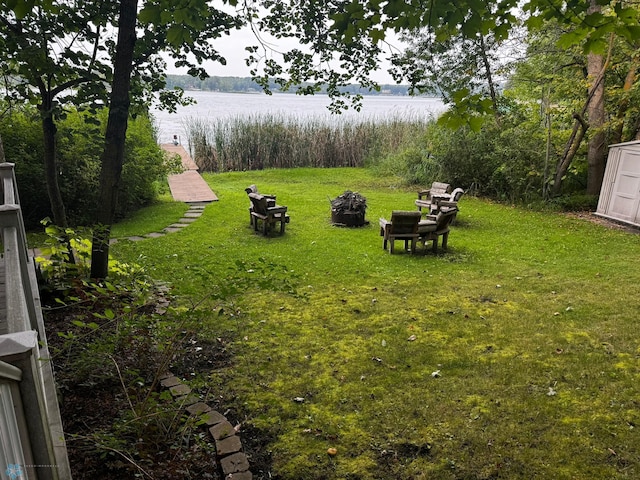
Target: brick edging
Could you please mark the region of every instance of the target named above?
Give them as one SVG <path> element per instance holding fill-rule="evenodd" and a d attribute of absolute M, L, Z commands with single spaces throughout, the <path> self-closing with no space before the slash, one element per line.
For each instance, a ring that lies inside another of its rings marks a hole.
<path fill-rule="evenodd" d="M 214 410 L 208 405 L 200 400 L 196 395 L 192 395 L 190 386 L 186 385 L 177 377 L 171 373 L 167 373 L 160 378 L 161 386 L 168 388 L 173 398 L 184 406 L 186 412 L 191 415 L 202 416 L 208 431 L 215 443 L 217 460 L 225 480 L 252 480 L 252 475 L 246 454 L 242 452 L 242 446 L 240 438 L 234 428 L 225 416 Z"/>

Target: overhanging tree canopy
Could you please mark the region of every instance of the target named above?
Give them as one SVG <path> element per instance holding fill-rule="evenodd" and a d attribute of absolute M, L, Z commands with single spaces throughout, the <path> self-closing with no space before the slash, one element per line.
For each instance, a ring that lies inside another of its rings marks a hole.
<path fill-rule="evenodd" d="M 470 39 L 480 36 L 489 37 L 496 42 L 506 41 L 523 18 L 526 26 L 532 29 L 538 28 L 547 20 L 552 18 L 569 28 L 560 39 L 560 45 L 582 44 L 585 50 L 602 54 L 606 49 L 608 35 L 612 32 L 629 39 L 640 38 L 637 9 L 622 3 L 599 0 L 602 10 L 597 12 L 591 11 L 589 0 L 581 0 L 569 3 L 557 0 L 529 0 L 524 3 L 514 0 L 463 0 L 459 1 L 383 0 L 325 0 L 310 2 L 299 0 L 267 0 L 258 3 L 269 12 L 256 22 L 257 28 L 267 30 L 277 37 L 296 38 L 302 47 L 287 52 L 280 61 L 270 58 L 265 61 L 256 48 L 249 60 L 256 66 L 254 73 L 265 88 L 271 78 L 284 87 L 310 82 L 316 86 L 297 87 L 300 93 L 310 93 L 326 84 L 329 94 L 339 97 L 339 87 L 354 81 L 370 88 L 378 88 L 368 75 L 377 68 L 383 55 L 393 51 L 393 46 L 385 42 L 390 31 L 398 33 L 426 30 L 433 37 L 434 43 L 445 43 L 458 36 Z M 450 98 L 464 117 L 475 108 L 485 113 L 493 113 L 487 103 L 477 101 L 474 90 L 461 88 Z M 339 100 L 338 106 L 345 106 Z"/>

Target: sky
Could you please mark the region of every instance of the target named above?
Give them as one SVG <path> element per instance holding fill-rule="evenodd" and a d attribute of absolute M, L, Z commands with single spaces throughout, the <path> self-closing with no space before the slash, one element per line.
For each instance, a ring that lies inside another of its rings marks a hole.
<path fill-rule="evenodd" d="M 217 40 L 214 45 L 227 60 L 227 65 L 222 65 L 216 62 L 209 62 L 205 63 L 205 67 L 209 76 L 223 76 L 250 77 L 250 69 L 245 63 L 247 52 L 244 50 L 246 46 L 259 44 L 258 43 L 253 33 L 248 27 L 241 30 L 232 32 L 230 36 L 226 36 Z M 386 72 L 390 65 L 389 61 L 383 61 L 379 70 L 372 73 L 371 78 L 382 84 L 395 84 L 390 74 Z M 275 48 L 276 51 L 283 51 L 298 46 L 294 39 L 276 39 L 265 37 L 263 39 Z M 188 69 L 176 69 L 168 58 L 168 65 L 167 74 L 186 74 Z M 394 39 L 392 43 L 398 46 L 400 42 Z"/>

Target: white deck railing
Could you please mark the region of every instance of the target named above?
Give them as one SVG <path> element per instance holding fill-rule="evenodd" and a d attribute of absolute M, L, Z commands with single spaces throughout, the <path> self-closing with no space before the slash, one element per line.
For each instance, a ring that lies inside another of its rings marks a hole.
<path fill-rule="evenodd" d="M 66 480 L 71 478 L 69 465 L 44 326 L 33 259 L 29 254 L 14 172 L 14 164 L 0 162 L 0 241 L 3 247 L 2 260 L 4 267 L 4 299 L 6 305 L 0 305 L 0 312 L 4 310 L 5 316 L 0 318 L 0 423 L 0 470 L 3 474 L 12 467 L 20 479 Z"/>

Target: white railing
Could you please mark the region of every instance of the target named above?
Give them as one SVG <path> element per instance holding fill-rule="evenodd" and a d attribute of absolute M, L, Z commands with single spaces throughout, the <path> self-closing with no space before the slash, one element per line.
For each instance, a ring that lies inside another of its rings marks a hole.
<path fill-rule="evenodd" d="M 0 240 L 3 247 L 2 260 L 4 267 L 4 304 L 5 318 L 0 318 L 0 421 L 2 425 L 0 439 L 0 472 L 12 471 L 18 479 L 66 480 L 71 478 L 70 470 L 56 393 L 52 367 L 48 350 L 33 258 L 29 255 L 13 165 L 9 163 L 0 163 Z"/>

